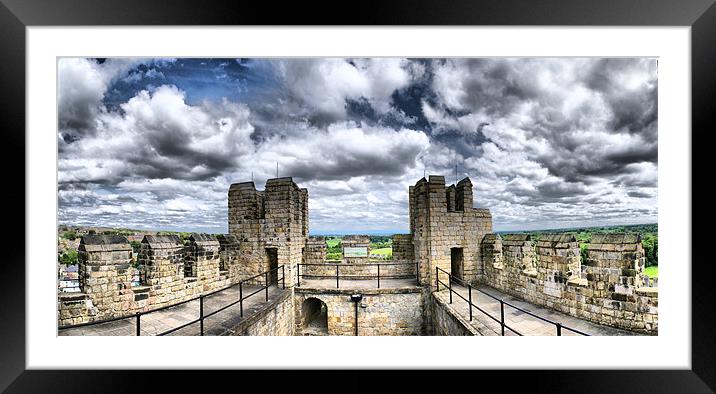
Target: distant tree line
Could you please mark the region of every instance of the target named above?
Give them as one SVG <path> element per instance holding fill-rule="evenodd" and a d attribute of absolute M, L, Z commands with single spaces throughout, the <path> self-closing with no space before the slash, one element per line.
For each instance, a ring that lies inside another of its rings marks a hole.
<path fill-rule="evenodd" d="M 599 227 L 586 227 L 546 230 L 524 231 L 518 233 L 529 233 L 535 242 L 539 240 L 541 234 L 566 233 L 574 233 L 576 238 L 579 243 L 582 260 L 584 261 L 587 257 L 586 244 L 590 242 L 592 233 L 620 233 L 624 232 L 631 233 L 637 233 L 641 235 L 645 258 L 645 266 L 658 266 L 658 224 L 640 224 L 638 225 L 626 225 Z"/>

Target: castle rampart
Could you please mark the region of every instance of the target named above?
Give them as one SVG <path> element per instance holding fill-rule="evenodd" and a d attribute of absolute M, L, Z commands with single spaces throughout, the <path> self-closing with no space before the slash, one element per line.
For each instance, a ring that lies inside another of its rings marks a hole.
<path fill-rule="evenodd" d="M 125 237 L 106 235 L 86 235 L 81 238 L 79 249 L 79 270 L 80 293 L 65 293 L 59 295 L 59 326 L 77 324 L 126 316 L 174 304 L 198 296 L 203 293 L 223 288 L 242 279 L 239 269 L 221 274 L 220 265 L 232 266 L 237 264 L 229 260 L 222 263 L 222 257 L 227 258 L 229 254 L 222 254 L 220 244 L 214 236 L 203 234 L 192 234 L 185 245 L 177 235 L 147 235 L 143 238 L 137 258 L 140 280 L 138 284 L 132 282 L 132 248 Z"/>
<path fill-rule="evenodd" d="M 327 250 L 326 240 L 325 237 L 319 236 L 312 236 L 307 239 L 305 248 L 304 253 L 303 263 L 308 264 L 323 264 L 326 262 Z"/>
<path fill-rule="evenodd" d="M 409 234 L 394 234 L 392 238 L 392 251 L 394 260 L 414 260 L 414 248 L 411 235 Z"/>
<path fill-rule="evenodd" d="M 261 192 L 250 182 L 232 184 L 228 193 L 229 235 L 192 234 L 184 240 L 175 235 L 148 235 L 143 238 L 136 258 L 140 281 L 133 281 L 133 251 L 126 237 L 88 234 L 82 237 L 79 248 L 79 271 L 80 293 L 60 293 L 58 306 L 60 326 L 127 316 L 176 304 L 250 278 L 250 285 L 277 284 L 281 274 L 276 268 L 283 264 L 287 293 L 269 303 L 268 294 L 260 313 L 236 320 L 238 325 L 227 334 L 261 334 L 288 335 L 308 329 L 307 320 L 323 309 L 326 314 L 325 332 L 331 335 L 354 335 L 356 326 L 353 295 L 358 290 L 364 297 L 359 310 L 361 335 L 418 335 L 434 332 L 439 334 L 496 335 L 493 329 L 468 328 L 456 305 L 445 304 L 442 292 L 435 292 L 436 267 L 450 273 L 459 284 L 486 285 L 527 302 L 599 324 L 650 334 L 658 333 L 658 289 L 644 280 L 644 250 L 637 234 L 593 234 L 583 253 L 574 234 L 493 234 L 491 211 L 473 207 L 472 183 L 468 178 L 446 187 L 444 177 L 430 175 L 409 188 L 410 234 L 393 235 L 393 261 L 371 261 L 369 236 L 347 236 L 343 237 L 344 259 L 339 262 L 326 262 L 327 247 L 325 237 L 308 237 L 308 193 L 289 178 L 269 179 Z M 339 269 L 341 287 L 295 287 L 300 263 L 302 279 L 334 278 Z M 364 284 L 351 288 L 350 280 L 376 280 L 379 272 L 382 279 L 411 279 L 392 289 Z M 416 268 L 420 286 L 415 287 Z"/>
<path fill-rule="evenodd" d="M 640 237 L 636 234 L 593 234 L 591 242 L 587 244 L 587 260 L 581 261 L 579 245 L 573 234 L 543 234 L 533 247 L 528 234 L 499 235 L 490 233 L 483 241 L 483 256 L 486 261 L 484 283 L 512 295 L 537 305 L 545 306 L 570 315 L 601 324 L 653 334 L 658 331 L 658 288 L 646 286 L 643 275 L 644 255 Z"/>

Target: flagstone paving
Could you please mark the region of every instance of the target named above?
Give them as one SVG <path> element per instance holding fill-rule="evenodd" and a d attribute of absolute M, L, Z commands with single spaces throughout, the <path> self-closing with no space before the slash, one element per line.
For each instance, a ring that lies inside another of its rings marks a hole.
<path fill-rule="evenodd" d="M 266 291 L 259 286 L 243 285 L 243 318 L 241 314 L 241 305 L 239 303 L 204 319 L 204 335 L 220 335 L 237 324 L 244 318 L 249 316 L 266 304 Z M 183 325 L 199 318 L 200 314 L 199 300 L 194 300 L 186 303 L 141 316 L 140 327 L 141 335 L 157 335 Z M 132 316 L 127 318 L 111 322 L 63 330 L 59 330 L 58 335 L 63 336 L 136 336 L 136 317 Z M 204 312 L 205 316 L 239 299 L 239 286 L 231 288 L 204 298 Z M 200 335 L 201 330 L 200 323 L 198 322 L 166 335 Z M 268 303 L 279 297 L 285 290 L 275 286 L 270 286 L 268 290 Z"/>
<path fill-rule="evenodd" d="M 488 286 L 477 286 L 472 289 L 473 314 L 473 320 L 476 326 L 487 327 L 496 335 L 501 335 L 501 325 L 498 321 L 501 315 L 500 306 L 500 299 L 543 318 L 562 324 L 561 336 L 582 336 L 580 334 L 570 331 L 568 327 L 593 336 L 617 336 L 640 335 L 636 333 L 594 323 L 545 308 L 537 306 L 506 294 Z M 527 336 L 557 336 L 557 329 L 555 325 L 513 308 L 505 303 L 504 309 L 505 317 L 505 324 L 521 334 Z M 453 283 L 452 307 L 467 320 L 469 320 L 469 312 L 468 303 L 454 293 L 458 293 L 468 300 L 468 287 Z M 444 301 L 449 302 L 449 290 L 441 286 L 441 290 L 436 294 Z M 511 336 L 518 335 L 506 327 L 505 336 Z M 497 322 L 476 308 L 479 308 L 493 316 Z M 493 299 L 484 293 L 491 295 L 498 300 Z"/>

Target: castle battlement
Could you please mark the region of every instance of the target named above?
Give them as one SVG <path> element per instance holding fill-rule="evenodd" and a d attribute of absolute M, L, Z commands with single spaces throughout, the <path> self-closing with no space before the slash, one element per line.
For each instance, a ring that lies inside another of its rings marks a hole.
<path fill-rule="evenodd" d="M 378 327 L 366 326 L 367 333 L 397 332 L 412 334 L 431 330 L 423 306 L 428 299 L 437 302 L 436 281 L 490 287 L 531 303 L 599 324 L 652 334 L 658 332 L 658 289 L 643 277 L 644 251 L 638 234 L 593 234 L 591 241 L 582 247 L 574 234 L 498 234 L 493 232 L 491 211 L 486 208 L 475 208 L 471 179 L 465 178 L 447 187 L 443 176 L 430 175 L 409 187 L 410 234 L 393 234 L 393 261 L 382 265 L 370 260 L 370 236 L 361 235 L 343 236 L 344 260 L 326 265 L 326 237 L 308 237 L 308 190 L 300 187 L 289 177 L 268 179 L 264 190 L 257 190 L 253 182 L 232 183 L 228 192 L 228 235 L 191 234 L 185 241 L 176 235 L 145 235 L 137 255 L 139 283 L 134 279 L 133 250 L 126 237 L 92 234 L 83 236 L 79 246 L 79 277 L 81 293 L 66 293 L 59 296 L 59 325 L 67 325 L 127 316 L 179 303 L 247 279 L 246 285 L 278 284 L 280 271 L 285 274 L 285 284 L 288 289 L 297 285 L 299 263 L 303 280 L 344 277 L 338 281 L 373 280 L 379 273 L 384 281 L 408 279 L 410 284 L 393 289 L 370 289 L 363 287 L 325 290 L 308 286 L 290 289 L 281 304 L 283 320 L 272 323 L 278 332 L 293 332 L 292 318 L 300 326 L 325 306 L 328 314 L 326 332 L 345 334 L 355 329 L 353 320 L 343 318 L 353 305 L 349 295 L 358 288 L 378 310 L 365 312 Z M 395 312 L 412 323 L 396 326 L 380 317 Z"/>
<path fill-rule="evenodd" d="M 492 233 L 492 216 L 488 209 L 473 207 L 472 183 L 469 178 L 464 178 L 455 185 L 446 186 L 444 176 L 430 175 L 427 179 L 422 178 L 413 186 L 409 187 L 409 206 L 413 256 L 419 263 L 421 283 L 434 285 L 435 268 L 438 267 L 447 271 L 462 280 L 472 281 L 477 279 L 482 267 L 482 257 L 480 251 L 481 242 L 486 233 Z M 401 247 L 405 247 L 405 240 L 401 240 Z"/>
<path fill-rule="evenodd" d="M 291 177 L 267 179 L 264 191 L 257 190 L 253 182 L 245 182 L 232 184 L 228 192 L 228 221 L 229 234 L 235 236 L 243 243 L 242 252 L 246 253 L 245 263 L 249 266 L 248 270 L 256 274 L 275 268 L 280 260 L 285 265 L 286 281 L 287 285 L 292 286 L 297 265 L 301 263 L 308 236 L 308 190 L 297 185 Z"/>

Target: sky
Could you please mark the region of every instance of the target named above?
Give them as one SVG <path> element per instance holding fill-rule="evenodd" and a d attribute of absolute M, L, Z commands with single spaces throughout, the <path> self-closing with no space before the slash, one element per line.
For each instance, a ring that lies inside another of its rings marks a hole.
<path fill-rule="evenodd" d="M 642 58 L 480 58 L 416 59 L 394 58 L 208 59 L 62 58 L 58 60 L 58 215 L 60 224 L 219 233 L 227 233 L 227 195 L 230 184 L 253 180 L 259 190 L 277 171 L 308 190 L 310 233 L 409 233 L 407 189 L 425 175 L 445 175 L 448 185 L 467 176 L 472 180 L 475 207 L 491 209 L 495 232 L 657 222 L 657 60 Z"/>

